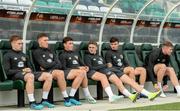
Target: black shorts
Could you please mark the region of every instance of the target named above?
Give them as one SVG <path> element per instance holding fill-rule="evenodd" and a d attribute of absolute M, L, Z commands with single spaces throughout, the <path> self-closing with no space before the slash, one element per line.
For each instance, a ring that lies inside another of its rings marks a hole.
<path fill-rule="evenodd" d="M 87 74 L 87 77 L 91 79 L 92 77 L 96 72 L 95 70 L 89 70 Z"/>
<path fill-rule="evenodd" d="M 69 75 L 70 70 L 62 70 L 61 71 L 65 72 L 64 73 L 65 78 L 67 78 L 68 73 Z M 59 70 L 61 69 L 55 69 L 51 70 L 44 71 L 42 72 L 47 72 L 51 74 L 53 74 L 51 73 L 55 70 Z"/>
<path fill-rule="evenodd" d="M 113 72 L 119 77 L 120 77 L 124 74 L 122 70 L 112 67 L 113 68 L 108 68 Z"/>
<path fill-rule="evenodd" d="M 106 75 L 106 76 L 110 76 L 115 73 L 113 72 L 108 68 L 103 68 L 98 70 L 97 71 Z"/>
<path fill-rule="evenodd" d="M 24 76 L 26 76 L 21 73 L 23 72 L 19 72 L 15 74 L 12 78 L 12 80 L 23 80 L 24 82 Z M 41 76 L 42 72 L 33 72 L 34 76 L 34 79 L 37 80 L 39 80 L 37 79 Z"/>

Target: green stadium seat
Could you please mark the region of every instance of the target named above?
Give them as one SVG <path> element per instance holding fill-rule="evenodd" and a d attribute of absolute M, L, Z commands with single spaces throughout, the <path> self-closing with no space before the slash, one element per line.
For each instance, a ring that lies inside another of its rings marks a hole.
<path fill-rule="evenodd" d="M 145 59 L 148 54 L 153 50 L 153 48 L 151 44 L 142 44 L 141 47 L 141 51 L 142 61 L 145 62 Z"/>
<path fill-rule="evenodd" d="M 106 52 L 109 50 L 111 50 L 110 44 L 108 43 L 103 43 L 101 49 L 101 54 L 103 58 L 105 58 Z"/>
<path fill-rule="evenodd" d="M 24 107 L 25 106 L 24 101 L 24 95 L 25 83 L 21 80 L 15 80 L 17 81 L 13 81 L 13 89 L 17 89 L 17 95 L 18 99 L 16 100 L 18 101 L 17 104 L 18 102 L 18 107 Z M 3 66 L 2 62 L 4 54 L 9 50 L 11 49 L 11 45 L 10 45 L 9 41 L 3 41 L 3 39 L 0 43 L 0 54 L 1 64 L 0 65 L 2 69 L 1 71 L 3 72 L 0 72 L 4 74 L 4 78 L 6 81 L 6 76 Z"/>
<path fill-rule="evenodd" d="M 136 52 L 134 44 L 130 43 L 124 43 L 122 47 L 122 51 L 123 51 L 124 58 L 128 63 L 130 66 L 136 68 L 134 67 L 139 67 L 143 66 L 142 60 L 141 62 Z"/>
<path fill-rule="evenodd" d="M 47 6 L 47 8 L 41 7 L 37 7 L 33 10 L 36 12 L 41 13 L 49 13 L 50 12 L 50 8 L 49 10 L 47 2 L 43 1 L 44 0 L 40 1 L 42 0 L 37 0 L 35 3 L 36 6 Z"/>
<path fill-rule="evenodd" d="M 98 100 L 102 100 L 103 98 L 103 89 L 100 81 L 98 81 L 98 82 L 91 79 L 88 79 L 88 84 L 91 85 L 97 85 L 97 98 Z M 79 52 L 80 56 L 82 59 L 83 60 L 84 60 L 85 52 L 88 51 L 88 42 L 81 42 L 80 46 L 79 47 Z"/>

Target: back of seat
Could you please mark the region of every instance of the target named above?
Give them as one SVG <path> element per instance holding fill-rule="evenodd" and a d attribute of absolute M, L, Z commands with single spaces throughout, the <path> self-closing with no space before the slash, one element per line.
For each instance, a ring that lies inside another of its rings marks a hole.
<path fill-rule="evenodd" d="M 148 54 L 153 50 L 153 48 L 151 44 L 142 44 L 141 47 L 141 54 L 143 62 L 145 62 L 145 59 Z"/>
<path fill-rule="evenodd" d="M 109 43 L 104 43 L 102 44 L 101 53 L 102 57 L 105 58 L 106 52 L 109 50 L 111 50 L 111 48 Z"/>
<path fill-rule="evenodd" d="M 125 61 L 127 61 L 130 66 L 134 67 L 138 67 L 143 65 L 142 60 L 141 62 L 136 52 L 134 44 L 130 43 L 124 43 L 122 47 L 124 57 Z"/>

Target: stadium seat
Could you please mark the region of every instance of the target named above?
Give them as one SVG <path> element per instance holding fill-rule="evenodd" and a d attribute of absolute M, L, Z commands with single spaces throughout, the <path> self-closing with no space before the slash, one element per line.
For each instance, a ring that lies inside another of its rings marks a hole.
<path fill-rule="evenodd" d="M 87 6 L 79 4 L 76 6 L 76 10 L 87 10 Z"/>
<path fill-rule="evenodd" d="M 174 52 L 176 60 L 178 64 L 179 67 L 180 65 L 180 44 L 176 44 L 174 48 Z"/>
<path fill-rule="evenodd" d="M 32 1 L 30 0 L 18 0 L 18 4 L 23 5 L 32 5 Z"/>
<path fill-rule="evenodd" d="M 37 0 L 35 3 L 36 6 L 47 6 L 47 8 L 43 7 L 37 7 L 33 10 L 36 12 L 43 13 L 49 13 L 50 12 L 50 8 L 49 10 L 48 6 L 47 2 L 46 2 L 42 0 Z"/>
<path fill-rule="evenodd" d="M 88 10 L 93 11 L 99 12 L 100 11 L 99 7 L 95 6 L 88 6 Z"/>
<path fill-rule="evenodd" d="M 101 49 L 101 54 L 103 58 L 105 58 L 106 52 L 109 50 L 111 50 L 110 44 L 108 43 L 103 43 Z"/>
<path fill-rule="evenodd" d="M 18 100 L 17 98 L 18 103 L 18 107 L 24 107 L 25 106 L 24 103 L 24 93 L 25 83 L 21 80 L 15 80 L 17 81 L 13 81 L 13 89 L 17 89 L 17 94 Z M 0 44 L 0 53 L 1 57 L 0 55 L 1 60 L 4 60 L 3 59 L 3 57 L 6 52 L 11 49 L 11 45 L 10 45 L 9 41 L 1 41 Z M 0 63 L 2 70 L 4 70 L 3 66 L 2 61 L 1 61 L 1 65 Z M 1 72 L 5 74 L 3 75 L 6 75 L 5 72 L 6 71 Z"/>
<path fill-rule="evenodd" d="M 103 89 L 100 81 L 98 81 L 98 82 L 91 79 L 88 79 L 88 84 L 91 85 L 97 85 L 97 98 L 98 100 L 102 100 L 103 98 Z M 88 51 L 88 42 L 81 42 L 80 46 L 79 47 L 79 52 L 80 56 L 82 59 L 83 60 L 84 60 L 85 52 Z"/>
<path fill-rule="evenodd" d="M 153 48 L 151 44 L 142 44 L 141 47 L 141 51 L 142 61 L 145 62 L 145 59 L 148 54 L 153 50 Z"/>
<path fill-rule="evenodd" d="M 100 7 L 100 11 L 103 12 L 108 12 L 109 11 L 109 7 Z"/>
<path fill-rule="evenodd" d="M 134 44 L 130 43 L 124 43 L 122 47 L 124 58 L 128 63 L 130 66 L 135 68 L 136 67 L 141 67 L 143 65 L 142 60 L 141 62 L 136 52 Z"/>
<path fill-rule="evenodd" d="M 3 64 L 2 61 L 3 56 L 1 52 L 0 54 L 0 91 L 5 91 L 14 89 L 13 88 L 13 81 L 12 80 L 8 80 L 6 75 L 2 64 Z M 1 50 L 1 45 L 0 48 Z"/>
<path fill-rule="evenodd" d="M 3 3 L 16 4 L 17 4 L 17 0 L 2 0 Z"/>
<path fill-rule="evenodd" d="M 112 12 L 115 13 L 122 13 L 122 9 L 120 8 L 116 8 L 116 7 L 112 9 Z"/>

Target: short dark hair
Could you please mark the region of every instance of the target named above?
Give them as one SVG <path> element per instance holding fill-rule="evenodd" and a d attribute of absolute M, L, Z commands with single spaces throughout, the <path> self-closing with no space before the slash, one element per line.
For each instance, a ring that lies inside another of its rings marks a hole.
<path fill-rule="evenodd" d="M 74 40 L 70 37 L 67 37 L 63 38 L 63 43 L 67 43 L 68 41 L 72 41 Z"/>
<path fill-rule="evenodd" d="M 119 42 L 118 38 L 114 37 L 111 37 L 110 39 L 110 43 L 117 42 Z"/>
<path fill-rule="evenodd" d="M 171 41 L 167 40 L 165 41 L 164 41 L 162 45 L 165 46 L 169 47 L 173 47 L 173 45 Z"/>
<path fill-rule="evenodd" d="M 10 43 L 14 41 L 21 40 L 23 39 L 19 36 L 17 35 L 12 35 L 9 40 Z"/>
<path fill-rule="evenodd" d="M 43 37 L 48 37 L 47 34 L 43 33 L 39 33 L 41 34 L 38 34 L 37 39 L 38 40 Z"/>
<path fill-rule="evenodd" d="M 97 46 L 97 42 L 93 41 L 89 41 L 88 43 L 88 47 L 90 44 L 96 45 L 94 46 Z"/>

